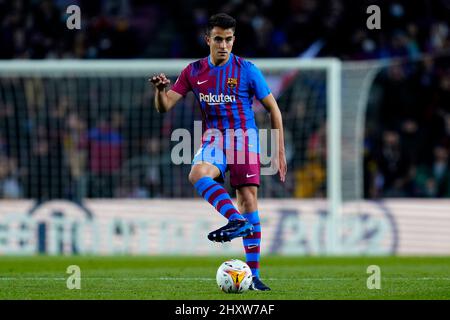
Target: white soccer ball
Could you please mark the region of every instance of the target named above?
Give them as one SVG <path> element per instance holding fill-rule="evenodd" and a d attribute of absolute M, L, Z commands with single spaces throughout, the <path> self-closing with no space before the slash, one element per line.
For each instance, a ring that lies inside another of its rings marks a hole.
<path fill-rule="evenodd" d="M 244 262 L 240 260 L 236 259 L 232 259 L 224 262 L 220 266 L 217 271 L 216 278 L 217 283 L 219 287 L 223 292 L 228 293 L 242 293 L 248 290 L 252 282 L 252 273 L 250 267 Z"/>

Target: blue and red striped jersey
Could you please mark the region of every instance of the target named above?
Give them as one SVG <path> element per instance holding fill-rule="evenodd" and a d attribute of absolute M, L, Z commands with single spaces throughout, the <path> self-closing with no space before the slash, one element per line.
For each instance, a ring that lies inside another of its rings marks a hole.
<path fill-rule="evenodd" d="M 209 56 L 194 62 L 190 64 L 183 70 L 172 88 L 172 90 L 184 96 L 190 91 L 193 91 L 201 107 L 204 129 L 218 129 L 222 131 L 229 129 L 241 129 L 246 130 L 251 128 L 257 130 L 254 114 L 252 108 L 253 96 L 260 100 L 270 94 L 270 90 L 260 70 L 252 63 L 231 53 L 229 59 L 223 66 L 216 66 L 211 63 Z"/>

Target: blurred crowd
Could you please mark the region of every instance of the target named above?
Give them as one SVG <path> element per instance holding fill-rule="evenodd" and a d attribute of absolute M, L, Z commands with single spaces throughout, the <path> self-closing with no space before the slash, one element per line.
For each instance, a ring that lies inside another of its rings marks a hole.
<path fill-rule="evenodd" d="M 170 134 L 161 136 L 161 125 L 163 121 L 153 108 L 149 108 L 148 103 L 151 91 L 146 87 L 134 94 L 133 98 L 126 106 L 120 105 L 112 108 L 104 103 L 113 101 L 106 88 L 97 83 L 84 95 L 97 95 L 98 103 L 95 108 L 90 108 L 92 101 L 83 101 L 82 97 L 69 95 L 63 90 L 57 90 L 62 94 L 52 100 L 50 91 L 56 88 L 77 85 L 69 79 L 37 79 L 11 82 L 5 79 L 0 79 L 0 96 L 4 96 L 8 89 L 13 91 L 17 103 L 0 102 L 0 198 L 33 198 L 41 200 L 56 198 L 67 198 L 71 199 L 124 197 L 141 198 L 167 196 L 174 196 L 177 189 L 178 177 L 172 181 L 168 178 L 174 166 L 170 160 L 170 145 L 162 146 L 163 141 L 170 144 Z M 184 193 L 177 196 L 192 196 L 192 193 Z M 32 92 L 41 90 L 37 97 Z M 161 177 L 167 178 L 163 186 Z M 107 105 L 101 111 L 98 107 Z"/>
<path fill-rule="evenodd" d="M 450 56 L 438 58 L 425 57 L 422 61 L 396 63 L 385 69 L 379 74 L 371 91 L 371 104 L 366 122 L 365 161 L 366 184 L 365 193 L 366 197 L 374 198 L 383 197 L 450 197 L 450 168 L 449 164 L 450 140 Z"/>
<path fill-rule="evenodd" d="M 450 70 L 448 54 L 450 49 L 450 0 L 419 1 L 395 0 L 390 1 L 310 0 L 235 0 L 214 2 L 203 0 L 148 1 L 140 0 L 0 0 L 0 59 L 118 59 L 141 58 L 195 58 L 205 56 L 208 52 L 203 40 L 205 23 L 212 13 L 227 12 L 238 20 L 234 53 L 246 57 L 316 57 L 335 56 L 345 60 L 400 58 L 397 62 L 380 72 L 370 93 L 365 136 L 364 193 L 365 198 L 398 197 L 450 197 L 450 171 L 448 161 L 450 146 Z M 53 106 L 23 105 L 14 105 L 3 99 L 5 92 L 0 92 L 0 198 L 32 197 L 37 198 L 128 197 L 188 197 L 194 194 L 186 178 L 190 166 L 174 166 L 170 160 L 170 133 L 173 128 L 192 126 L 193 121 L 200 118 L 197 111 L 190 111 L 195 101 L 184 102 L 190 108 L 180 108 L 163 118 L 142 101 L 151 101 L 153 93 L 149 90 L 142 95 L 140 104 L 117 108 L 111 105 L 104 117 L 79 113 L 88 109 L 87 105 L 81 108 L 62 93 Z M 310 112 L 323 112 L 325 91 L 321 91 L 315 102 L 321 111 L 310 111 L 305 98 L 297 104 L 280 102 L 285 119 L 289 167 L 287 183 L 283 186 L 272 176 L 263 177 L 261 195 L 268 197 L 323 197 L 326 191 L 325 148 L 326 127 L 320 115 L 310 123 Z M 74 4 L 81 8 L 81 30 L 68 30 L 66 7 Z M 381 8 L 381 30 L 369 30 L 365 24 L 368 18 L 367 7 L 375 4 Z M 30 101 L 29 92 L 18 83 L 3 82 L 0 88 L 15 88 L 16 101 Z M 308 128 L 298 132 L 298 121 L 306 121 Z M 147 132 L 148 128 L 156 128 L 155 132 Z"/>
<path fill-rule="evenodd" d="M 216 2 L 204 0 L 151 0 L 18 0 L 14 1 L 0 0 L 0 29 L 1 59 L 21 58 L 26 59 L 67 58 L 87 59 L 110 58 L 191 58 L 204 56 L 206 51 L 204 43 L 204 27 L 209 16 L 218 12 L 226 12 L 237 18 L 235 53 L 247 57 L 336 56 L 345 59 L 366 59 L 405 56 L 415 57 L 424 52 L 433 52 L 449 49 L 448 27 L 450 4 L 448 0 L 421 0 L 412 2 L 407 0 L 365 0 L 361 1 L 339 0 L 233 0 Z M 69 5 L 78 5 L 81 10 L 81 30 L 70 30 L 65 26 L 69 15 L 66 10 Z M 381 30 L 368 30 L 366 23 L 369 15 L 366 11 L 369 5 L 378 5 L 381 10 Z"/>

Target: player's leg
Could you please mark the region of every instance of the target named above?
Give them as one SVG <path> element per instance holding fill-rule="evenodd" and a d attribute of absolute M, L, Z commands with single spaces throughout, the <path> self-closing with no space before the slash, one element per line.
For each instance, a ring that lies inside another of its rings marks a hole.
<path fill-rule="evenodd" d="M 243 238 L 243 244 L 246 256 L 246 261 L 251 269 L 253 275 L 259 277 L 260 246 L 261 240 L 261 228 L 257 204 L 257 186 L 244 186 L 236 189 L 238 208 L 242 214 L 254 227 L 253 234 Z"/>
<path fill-rule="evenodd" d="M 260 184 L 260 162 L 258 140 L 258 136 L 249 134 L 245 139 L 238 139 L 238 143 L 235 148 L 235 154 L 237 160 L 235 164 L 229 165 L 231 184 L 237 191 L 238 208 L 244 217 L 248 219 L 253 224 L 254 232 L 250 235 L 243 237 L 243 242 L 247 263 L 251 268 L 253 275 L 253 282 L 250 289 L 265 291 L 271 289 L 263 284 L 259 277 L 260 250 L 261 236 L 261 227 L 258 210 L 257 201 L 257 189 Z"/>
<path fill-rule="evenodd" d="M 253 225 L 254 229 L 252 234 L 245 237 L 243 237 L 243 244 L 246 256 L 246 261 L 251 269 L 253 276 L 253 282 L 251 288 L 249 289 L 265 291 L 270 290 L 270 288 L 261 282 L 259 269 L 260 259 L 261 229 L 260 221 L 257 203 L 257 187 L 252 185 L 245 186 L 237 187 L 237 195 L 238 209 L 249 222 Z"/>
<path fill-rule="evenodd" d="M 223 216 L 229 220 L 245 220 L 233 204 L 228 193 L 223 186 L 214 180 L 222 174 L 218 167 L 210 163 L 202 162 L 198 162 L 192 166 L 189 176 L 189 181 L 193 184 L 199 195 L 203 197 L 207 201 Z"/>
<path fill-rule="evenodd" d="M 211 158 L 208 152 L 203 153 L 204 145 L 194 157 L 193 164 L 189 177 L 190 182 L 193 184 L 199 195 L 207 201 L 223 216 L 229 220 L 228 224 L 208 234 L 208 239 L 217 242 L 230 241 L 235 238 L 245 236 L 251 233 L 253 229 L 252 224 L 247 221 L 239 212 L 233 204 L 230 196 L 226 190 L 222 185 L 215 181 L 216 178 L 221 177 L 223 178 L 226 168 L 225 160 L 221 161 L 217 161 L 217 157 Z M 220 152 L 218 149 L 214 152 Z M 209 160 L 210 162 L 204 161 Z"/>

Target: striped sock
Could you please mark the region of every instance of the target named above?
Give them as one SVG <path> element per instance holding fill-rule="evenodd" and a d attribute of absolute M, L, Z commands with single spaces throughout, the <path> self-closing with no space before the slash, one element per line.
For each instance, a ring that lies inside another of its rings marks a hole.
<path fill-rule="evenodd" d="M 196 182 L 194 186 L 198 193 L 200 195 L 212 205 L 223 216 L 229 220 L 244 220 L 244 218 L 238 211 L 233 204 L 230 197 L 228 193 L 219 183 L 215 182 L 212 178 L 208 177 L 203 177 Z"/>
<path fill-rule="evenodd" d="M 243 243 L 245 251 L 246 257 L 246 261 L 250 268 L 254 276 L 259 277 L 259 268 L 260 254 L 261 232 L 261 228 L 259 216 L 257 211 L 253 211 L 255 212 L 247 213 L 243 214 L 243 217 L 247 219 L 251 223 L 252 223 L 254 227 L 253 234 L 247 236 L 243 238 Z"/>

